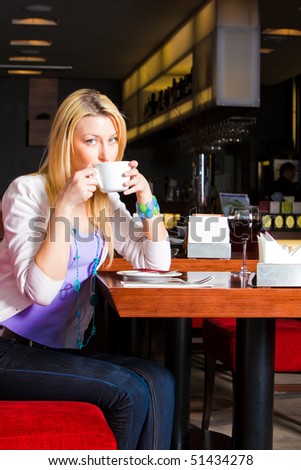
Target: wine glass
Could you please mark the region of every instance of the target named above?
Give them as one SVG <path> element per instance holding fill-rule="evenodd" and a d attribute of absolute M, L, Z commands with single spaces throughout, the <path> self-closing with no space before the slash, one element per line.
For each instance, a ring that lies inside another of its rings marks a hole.
<path fill-rule="evenodd" d="M 252 241 L 257 240 L 257 236 L 261 229 L 262 218 L 260 210 L 258 206 L 240 207 L 232 206 L 229 211 L 228 218 L 228 222 L 233 243 L 242 243 L 242 265 L 241 269 L 238 274 L 247 275 L 249 272 L 246 265 L 247 241 L 251 238 Z"/>

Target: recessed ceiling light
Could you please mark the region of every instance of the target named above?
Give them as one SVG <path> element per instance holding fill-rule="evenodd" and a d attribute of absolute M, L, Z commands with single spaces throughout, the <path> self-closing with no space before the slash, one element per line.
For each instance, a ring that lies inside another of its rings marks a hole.
<path fill-rule="evenodd" d="M 20 69 L 16 70 L 8 70 L 7 72 L 8 74 L 25 75 L 41 75 L 42 73 L 41 71 L 31 70 L 25 70 Z"/>
<path fill-rule="evenodd" d="M 10 58 L 9 56 L 9 61 L 18 62 L 16 61 L 29 62 L 46 62 L 46 58 L 42 57 L 32 56 L 11 56 Z"/>
<path fill-rule="evenodd" d="M 274 35 L 283 36 L 301 36 L 301 30 L 296 29 L 282 28 L 268 28 L 264 30 L 263 29 L 262 34 Z"/>
<path fill-rule="evenodd" d="M 58 20 L 51 19 L 37 18 L 15 18 L 17 19 L 12 19 L 12 24 L 18 25 L 22 25 L 47 26 L 57 26 L 58 24 Z"/>
<path fill-rule="evenodd" d="M 260 48 L 260 53 L 264 54 L 268 54 L 274 52 L 274 49 L 270 48 Z"/>
<path fill-rule="evenodd" d="M 48 47 L 52 45 L 52 41 L 50 40 L 11 40 L 10 43 L 10 45 L 15 46 L 35 46 Z"/>
<path fill-rule="evenodd" d="M 34 5 L 29 5 L 24 7 L 25 10 L 33 12 L 48 12 L 52 11 L 52 7 L 47 5 L 43 5 L 33 4 Z"/>

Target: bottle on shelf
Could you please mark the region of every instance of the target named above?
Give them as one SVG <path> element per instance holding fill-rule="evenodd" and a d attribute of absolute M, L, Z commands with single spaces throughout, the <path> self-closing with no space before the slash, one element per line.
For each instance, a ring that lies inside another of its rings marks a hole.
<path fill-rule="evenodd" d="M 174 106 L 182 100 L 192 95 L 192 68 L 189 73 L 179 77 L 179 79 L 173 78 L 171 86 L 169 86 L 164 89 L 159 90 L 157 93 L 153 93 L 149 96 L 148 96 L 144 105 L 143 114 L 143 121 L 147 121 L 160 113 L 169 110 L 173 106 Z"/>

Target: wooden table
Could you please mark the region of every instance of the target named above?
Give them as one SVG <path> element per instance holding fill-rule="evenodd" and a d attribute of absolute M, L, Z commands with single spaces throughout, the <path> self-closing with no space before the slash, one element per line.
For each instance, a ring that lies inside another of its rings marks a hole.
<path fill-rule="evenodd" d="M 173 340 L 169 346 L 168 356 L 171 360 L 170 367 L 174 373 L 176 381 L 176 405 L 172 448 L 181 449 L 188 448 L 189 424 L 191 319 L 203 317 L 237 317 L 235 402 L 234 409 L 234 428 L 233 445 L 235 449 L 271 449 L 273 439 L 275 322 L 276 318 L 300 318 L 301 288 L 257 288 L 242 286 L 239 277 L 231 276 L 231 272 L 239 269 L 242 263 L 238 260 L 209 260 L 175 259 L 172 263 L 172 269 L 178 269 L 185 275 L 190 272 L 220 271 L 229 272 L 229 286 L 224 288 L 171 288 L 157 289 L 154 296 L 154 288 L 139 288 L 139 302 L 137 302 L 137 288 L 124 287 L 121 282 L 122 278 L 114 272 L 99 272 L 100 287 L 106 298 L 121 317 L 150 318 L 170 318 L 169 330 Z M 111 268 L 117 270 L 130 268 L 123 260 L 116 260 Z M 256 270 L 256 260 L 248 260 L 248 268 Z"/>

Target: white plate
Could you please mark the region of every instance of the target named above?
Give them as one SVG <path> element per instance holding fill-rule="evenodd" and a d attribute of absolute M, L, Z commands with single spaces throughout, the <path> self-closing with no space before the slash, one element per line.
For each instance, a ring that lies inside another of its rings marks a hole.
<path fill-rule="evenodd" d="M 174 277 L 178 277 L 182 275 L 182 273 L 177 271 L 159 272 L 151 271 L 128 270 L 130 271 L 118 271 L 117 273 L 118 275 L 122 275 L 125 279 L 130 280 L 130 279 L 135 280 L 135 281 L 139 279 L 144 281 L 151 280 L 159 280 L 163 281 L 165 279 L 167 280 Z"/>

